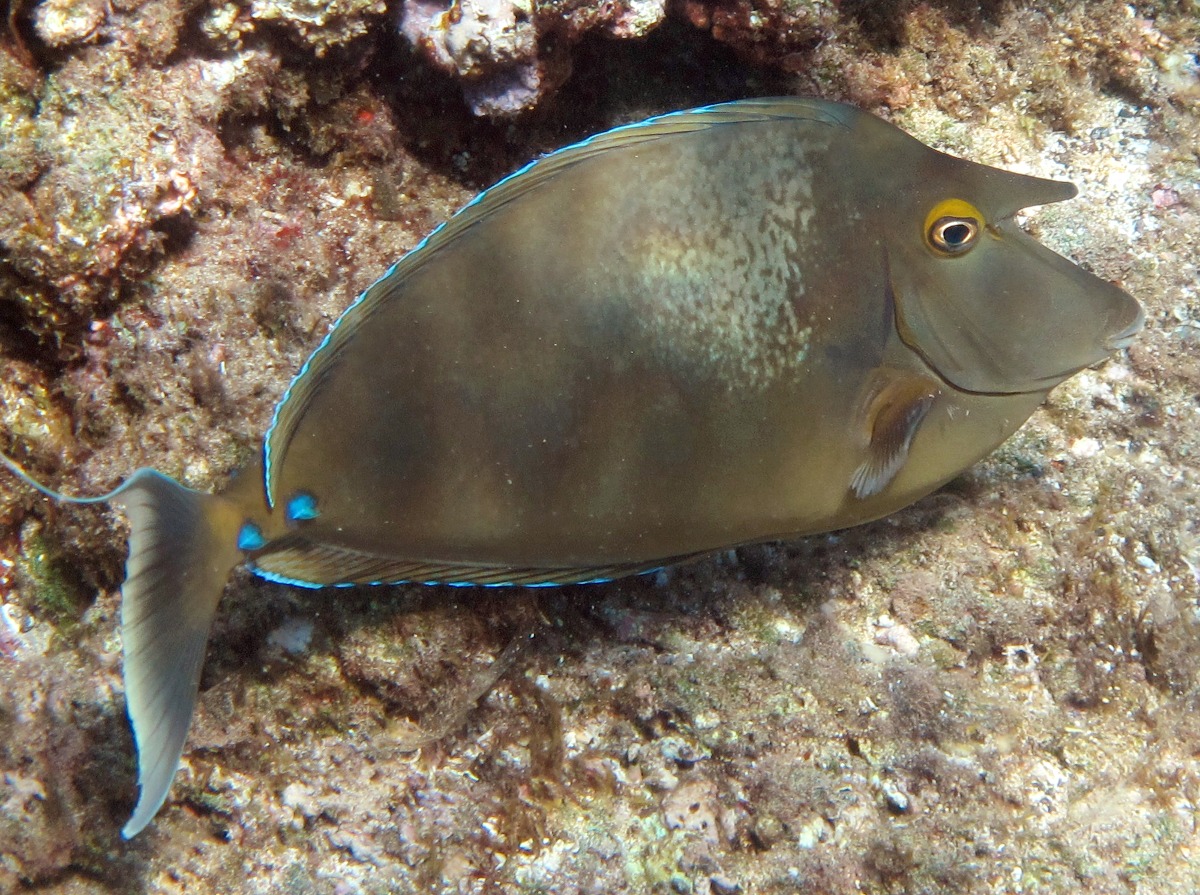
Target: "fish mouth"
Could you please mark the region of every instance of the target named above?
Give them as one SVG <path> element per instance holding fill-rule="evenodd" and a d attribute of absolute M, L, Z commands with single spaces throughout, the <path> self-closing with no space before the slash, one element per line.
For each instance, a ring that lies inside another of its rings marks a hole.
<path fill-rule="evenodd" d="M 1121 331 L 1107 338 L 1104 343 L 1107 350 L 1111 352 L 1125 349 L 1131 344 L 1142 329 L 1145 321 L 1145 311 L 1139 305 L 1137 314 L 1133 321 Z"/>

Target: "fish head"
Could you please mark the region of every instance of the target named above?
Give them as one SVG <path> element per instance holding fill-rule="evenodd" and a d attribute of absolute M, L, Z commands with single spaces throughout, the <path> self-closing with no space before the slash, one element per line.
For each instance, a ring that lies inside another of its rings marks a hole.
<path fill-rule="evenodd" d="M 881 216 L 876 225 L 900 338 L 944 380 L 961 391 L 994 394 L 1045 392 L 1077 371 L 1097 363 L 1128 344 L 1141 328 L 1145 316 L 1139 304 L 1127 293 L 1050 250 L 1020 228 L 1014 216 L 1024 208 L 1066 200 L 1076 195 L 1076 188 L 1069 183 L 1031 177 L 969 162 L 932 150 L 887 124 L 887 140 L 916 163 L 886 189 L 877 186 L 868 206 Z"/>

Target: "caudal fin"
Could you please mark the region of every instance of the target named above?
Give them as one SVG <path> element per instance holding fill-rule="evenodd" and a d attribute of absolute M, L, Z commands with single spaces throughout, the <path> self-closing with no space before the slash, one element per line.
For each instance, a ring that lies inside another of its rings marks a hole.
<path fill-rule="evenodd" d="M 215 496 L 193 491 L 154 471 L 143 468 L 110 496 L 129 516 L 131 528 L 126 574 L 122 589 L 121 619 L 127 708 L 137 749 L 139 797 L 133 813 L 121 833 L 127 839 L 137 834 L 151 821 L 165 800 L 178 767 L 196 700 L 205 648 L 214 614 L 228 577 L 242 557 L 235 544 L 236 523 L 227 501 Z"/>
<path fill-rule="evenodd" d="M 55 500 L 81 504 L 111 502 L 126 510 L 131 527 L 126 575 L 122 588 L 121 620 L 127 708 L 137 746 L 139 797 L 133 814 L 121 832 L 126 839 L 134 836 L 150 822 L 164 802 L 179 764 L 196 699 L 207 639 L 215 611 L 230 572 L 243 559 L 235 541 L 239 518 L 236 507 L 226 499 L 188 489 L 154 470 L 140 469 L 113 492 L 91 498 L 62 494 L 37 481 L 12 460 L 0 452 L 0 463 L 24 482 Z"/>

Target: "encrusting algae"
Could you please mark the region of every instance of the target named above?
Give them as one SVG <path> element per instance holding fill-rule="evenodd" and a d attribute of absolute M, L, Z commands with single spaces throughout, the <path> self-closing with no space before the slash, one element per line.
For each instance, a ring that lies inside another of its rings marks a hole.
<path fill-rule="evenodd" d="M 121 607 L 127 701 L 139 755 L 139 802 L 123 833 L 132 837 L 149 823 L 167 796 L 191 721 L 209 629 L 228 576 L 241 563 L 268 579 L 309 587 L 401 582 L 531 586 L 589 582 L 648 571 L 730 546 L 838 529 L 885 515 L 930 492 L 1005 441 L 1064 379 L 1127 345 L 1142 326 L 1142 309 L 1129 295 L 1044 248 L 1012 221 L 1019 209 L 1073 197 L 1074 187 L 986 167 L 938 153 L 874 116 L 831 102 L 786 98 L 734 102 L 665 115 L 601 134 L 540 159 L 480 195 L 362 293 L 304 365 L 276 409 L 260 459 L 220 495 L 201 494 L 147 468 L 100 498 L 65 497 L 37 483 L 5 457 L 8 468 L 52 497 L 79 502 L 111 501 L 125 508 L 133 525 Z"/>

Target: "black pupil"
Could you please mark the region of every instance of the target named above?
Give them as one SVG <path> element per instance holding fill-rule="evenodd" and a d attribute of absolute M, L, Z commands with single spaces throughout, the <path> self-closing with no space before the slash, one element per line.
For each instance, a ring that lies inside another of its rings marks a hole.
<path fill-rule="evenodd" d="M 962 246 L 970 239 L 972 231 L 971 227 L 964 223 L 952 223 L 943 227 L 941 234 L 942 239 L 947 246 L 951 248 L 957 248 Z"/>

